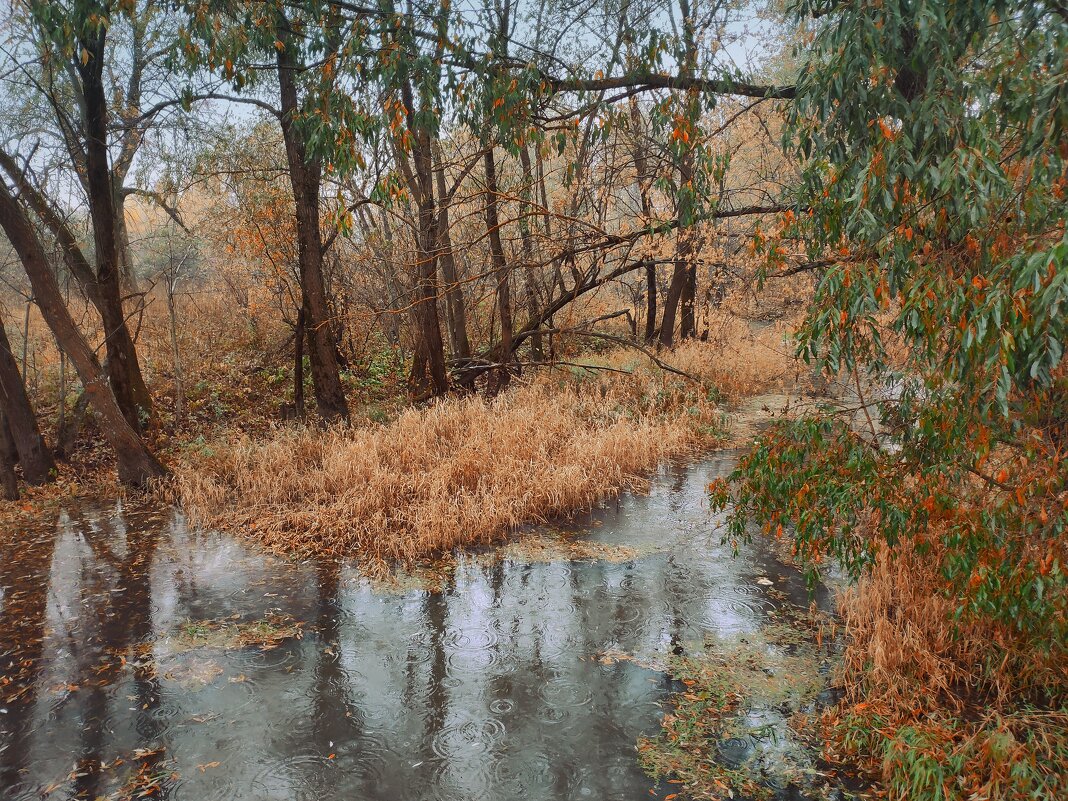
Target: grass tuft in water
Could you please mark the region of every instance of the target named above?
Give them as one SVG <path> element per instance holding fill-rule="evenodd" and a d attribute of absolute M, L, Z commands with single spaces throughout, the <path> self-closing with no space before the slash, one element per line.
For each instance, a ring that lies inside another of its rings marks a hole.
<path fill-rule="evenodd" d="M 275 648 L 287 640 L 300 639 L 303 635 L 302 623 L 283 615 L 271 614 L 260 620 L 246 621 L 235 619 L 188 621 L 182 624 L 168 638 L 169 645 L 177 653 L 200 649 L 234 650 L 255 647 L 265 650 Z"/>
<path fill-rule="evenodd" d="M 816 768 L 819 747 L 807 725 L 818 694 L 826 688 L 831 651 L 810 640 L 802 641 L 792 625 L 770 625 L 760 633 L 730 640 L 710 640 L 697 652 L 670 659 L 666 670 L 684 686 L 674 697 L 675 709 L 664 717 L 659 735 L 639 740 L 640 764 L 651 777 L 677 786 L 676 796 L 687 799 L 770 798 L 777 789 L 793 786 L 814 798 L 828 793 L 833 782 Z"/>

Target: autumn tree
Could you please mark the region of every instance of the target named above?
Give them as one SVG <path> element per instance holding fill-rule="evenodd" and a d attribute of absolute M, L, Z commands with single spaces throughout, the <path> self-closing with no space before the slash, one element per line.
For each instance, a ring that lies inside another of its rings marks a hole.
<path fill-rule="evenodd" d="M 43 245 L 27 214 L 4 183 L 0 181 L 0 226 L 21 260 L 41 311 L 59 345 L 71 359 L 93 407 L 100 419 L 102 432 L 114 449 L 117 458 L 119 479 L 124 483 L 135 486 L 143 486 L 165 475 L 166 471 L 146 447 L 122 412 L 115 395 L 95 354 L 71 316 L 63 298 Z"/>
<path fill-rule="evenodd" d="M 277 121 L 283 137 L 293 198 L 302 306 L 309 336 L 311 369 L 319 413 L 327 420 L 347 418 L 348 408 L 341 380 L 334 331 L 336 324 L 324 280 L 323 174 L 350 169 L 360 153 L 352 146 L 364 125 L 362 113 L 336 80 L 356 55 L 365 34 L 359 25 L 345 25 L 335 5 L 319 2 L 293 3 L 273 2 L 187 2 L 184 6 L 189 18 L 183 36 L 187 64 L 195 71 L 204 67 L 220 74 L 240 95 L 238 100 L 264 109 Z M 260 64 L 269 58 L 272 68 L 266 75 Z M 271 99 L 261 97 L 268 79 Z"/>
<path fill-rule="evenodd" d="M 801 2 L 802 21 L 815 30 L 792 107 L 790 142 L 805 168 L 798 205 L 807 212 L 786 215 L 759 242 L 770 275 L 805 269 L 821 272 L 817 293 L 797 339 L 801 356 L 854 387 L 854 416 L 829 409 L 773 426 L 741 461 L 731 487 L 720 485 L 714 494 L 720 507 L 734 499 L 727 536 L 742 538 L 748 519 L 793 539 L 796 552 L 812 566 L 833 555 L 858 576 L 884 551 L 918 553 L 944 581 L 960 624 L 981 626 L 998 655 L 970 669 L 968 696 L 1054 706 L 1063 702 L 1068 586 L 1066 484 L 1068 385 L 1063 359 L 1068 293 L 1068 236 L 1065 229 L 1065 193 L 1068 188 L 1068 18 L 1061 3 L 986 0 L 946 3 L 887 0 L 877 3 Z M 898 797 L 926 797 L 905 773 L 893 773 Z M 910 745 L 887 741 L 887 766 L 893 766 Z M 806 247 L 801 264 L 790 257 L 797 239 Z"/>
<path fill-rule="evenodd" d="M 12 123 L 26 130 L 21 149 L 9 144 L 0 149 L 0 169 L 18 190 L 19 199 L 61 247 L 68 269 L 99 313 L 104 333 L 107 371 L 114 392 L 129 423 L 139 430 L 151 415 L 151 401 L 130 330 L 125 294 L 136 289 L 125 211 L 127 198 L 144 190 L 127 182 L 147 134 L 178 108 L 178 94 L 164 67 L 174 34 L 169 16 L 154 2 L 33 2 L 19 3 L 13 19 L 21 37 L 12 44 L 11 57 L 20 66 L 6 79 L 14 88 L 9 94 L 26 116 Z M 92 251 L 87 250 L 64 202 L 53 194 L 67 180 L 80 189 L 88 211 L 92 232 Z"/>

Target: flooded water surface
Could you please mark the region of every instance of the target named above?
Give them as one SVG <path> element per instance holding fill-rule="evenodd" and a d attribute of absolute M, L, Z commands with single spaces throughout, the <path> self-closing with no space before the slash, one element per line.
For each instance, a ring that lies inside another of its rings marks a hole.
<path fill-rule="evenodd" d="M 627 496 L 582 521 L 583 535 L 612 558 L 553 558 L 512 549 L 500 555 L 462 555 L 434 589 L 412 583 L 382 587 L 348 564 L 295 563 L 264 555 L 234 537 L 193 530 L 168 509 L 152 515 L 115 508 L 65 513 L 52 529 L 7 540 L 0 567 L 0 705 L 0 786 L 8 799 L 128 797 L 179 799 L 413 799 L 646 799 L 671 793 L 641 772 L 635 747 L 639 737 L 656 735 L 674 686 L 656 664 L 710 636 L 756 636 L 786 607 L 807 607 L 809 600 L 801 575 L 779 563 L 761 539 L 743 548 L 737 558 L 720 543 L 705 502 L 707 483 L 730 468 L 726 457 L 689 467 L 663 470 L 647 495 Z M 731 746 L 743 753 L 760 745 L 742 738 Z M 764 722 L 770 710 L 754 708 L 747 713 Z"/>

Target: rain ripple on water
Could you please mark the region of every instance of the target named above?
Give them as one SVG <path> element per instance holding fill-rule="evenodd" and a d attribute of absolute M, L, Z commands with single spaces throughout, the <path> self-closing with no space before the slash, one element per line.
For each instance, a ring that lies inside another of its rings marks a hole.
<path fill-rule="evenodd" d="M 593 515 L 592 540 L 633 547 L 639 555 L 628 561 L 527 562 L 515 557 L 497 560 L 461 556 L 441 591 L 377 592 L 350 565 L 289 562 L 259 553 L 231 537 L 192 530 L 170 511 L 140 517 L 120 508 L 74 510 L 0 554 L 0 652 L 4 673 L 0 722 L 0 786 L 3 798 L 91 798 L 140 781 L 158 781 L 157 797 L 172 799 L 515 799 L 638 799 L 660 792 L 636 765 L 636 740 L 657 731 L 672 685 L 668 677 L 629 661 L 601 662 L 604 652 L 665 655 L 679 642 L 701 638 L 705 633 L 756 631 L 777 603 L 752 577 L 788 569 L 751 548 L 736 558 L 715 542 L 704 501 L 707 482 L 731 467 L 723 460 L 662 472 L 646 496 L 629 497 Z M 173 643 L 189 621 L 264 620 L 273 616 L 301 623 L 303 635 L 266 646 L 215 643 L 186 651 Z M 751 746 L 726 740 L 721 747 L 727 761 Z M 87 775 L 69 778 L 74 764 L 86 765 Z"/>

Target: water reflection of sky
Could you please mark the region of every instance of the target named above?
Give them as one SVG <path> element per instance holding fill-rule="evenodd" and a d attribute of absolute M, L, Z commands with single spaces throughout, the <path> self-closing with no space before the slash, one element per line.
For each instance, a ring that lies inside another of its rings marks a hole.
<path fill-rule="evenodd" d="M 630 561 L 532 562 L 463 557 L 441 591 L 380 592 L 351 567 L 310 561 L 296 564 L 261 555 L 234 538 L 189 530 L 180 516 L 116 510 L 71 512 L 50 528 L 6 545 L 0 566 L 0 664 L 3 668 L 0 768 L 5 798 L 28 799 L 51 787 L 50 799 L 106 795 L 137 771 L 161 777 L 161 794 L 170 799 L 570 799 L 648 798 L 652 784 L 635 765 L 635 741 L 656 731 L 670 683 L 666 676 L 630 662 L 597 659 L 605 650 L 658 657 L 712 632 L 742 634 L 760 629 L 774 605 L 754 577 L 769 575 L 792 602 L 807 605 L 802 581 L 756 542 L 734 559 L 712 530 L 704 495 L 708 482 L 729 467 L 718 459 L 687 470 L 667 470 L 654 481 L 647 496 L 629 497 L 581 521 L 594 540 L 636 547 L 642 555 Z M 304 622 L 306 635 L 271 649 L 177 651 L 170 636 L 188 621 L 230 619 L 255 622 L 273 613 Z"/>

